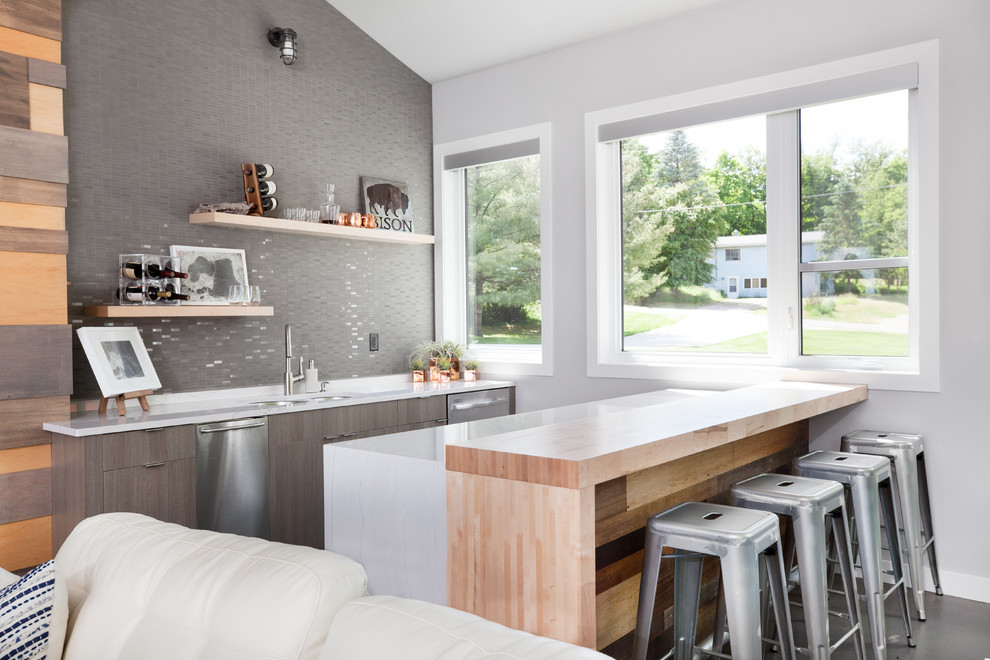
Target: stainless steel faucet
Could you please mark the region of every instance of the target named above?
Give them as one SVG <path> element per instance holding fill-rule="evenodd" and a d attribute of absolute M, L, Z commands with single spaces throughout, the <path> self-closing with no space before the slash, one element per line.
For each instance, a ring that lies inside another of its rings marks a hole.
<path fill-rule="evenodd" d="M 299 358 L 299 374 L 293 374 L 292 369 L 292 359 L 291 326 L 286 323 L 285 330 L 285 353 L 286 363 L 284 377 L 284 395 L 288 396 L 292 395 L 292 387 L 294 383 L 304 379 L 304 359 L 301 355 Z"/>

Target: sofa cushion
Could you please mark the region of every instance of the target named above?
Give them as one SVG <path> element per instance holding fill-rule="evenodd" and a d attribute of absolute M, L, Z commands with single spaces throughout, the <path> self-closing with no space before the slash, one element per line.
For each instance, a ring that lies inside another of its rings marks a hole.
<path fill-rule="evenodd" d="M 66 629 L 68 613 L 66 587 L 53 562 L 49 561 L 33 569 L 22 578 L 0 569 L 0 658 L 13 658 L 55 660 L 61 659 Z"/>
<path fill-rule="evenodd" d="M 256 658 L 316 658 L 324 642 L 331 620 L 345 602 L 367 594 L 367 580 L 363 568 L 352 560 L 326 551 L 213 532 L 189 529 L 132 513 L 112 513 L 92 517 L 80 523 L 59 550 L 56 560 L 67 580 L 70 607 L 69 626 L 64 660 L 116 659 L 169 660 Z"/>
<path fill-rule="evenodd" d="M 355 600 L 343 606 L 334 620 L 319 660 L 379 660 L 397 658 L 404 660 L 611 660 L 605 656 L 593 650 L 515 630 L 462 611 L 430 603 L 391 596 L 373 596 Z"/>

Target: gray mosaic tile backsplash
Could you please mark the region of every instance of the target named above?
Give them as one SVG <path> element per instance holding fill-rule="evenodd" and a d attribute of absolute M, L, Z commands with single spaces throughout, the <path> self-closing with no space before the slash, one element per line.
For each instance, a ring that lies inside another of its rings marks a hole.
<path fill-rule="evenodd" d="M 189 224 L 188 215 L 202 201 L 241 201 L 240 162 L 262 162 L 274 164 L 280 210 L 301 205 L 316 209 L 326 182 L 333 182 L 342 210 L 360 210 L 360 176 L 407 182 L 417 233 L 433 233 L 431 87 L 323 0 L 264 2 L 257 0 L 85 0 L 64 2 L 64 59 L 69 73 L 64 108 L 70 150 L 68 291 L 72 326 L 109 324 L 82 315 L 83 306 L 108 302 L 117 280 L 118 253 L 167 253 L 171 244 L 245 249 L 250 283 L 262 286 L 262 304 L 275 306 L 274 318 L 117 320 L 113 324 L 138 326 L 166 392 L 279 384 L 284 367 L 284 324 L 293 325 L 294 354 L 315 360 L 323 380 L 405 371 L 406 357 L 415 343 L 433 336 L 433 255 L 431 246 L 382 244 Z M 285 67 L 265 35 L 272 26 L 291 27 L 298 32 L 299 59 Z M 99 396 L 99 390 L 78 341 L 74 340 L 75 399 Z M 379 332 L 381 351 L 368 352 L 368 332 Z"/>

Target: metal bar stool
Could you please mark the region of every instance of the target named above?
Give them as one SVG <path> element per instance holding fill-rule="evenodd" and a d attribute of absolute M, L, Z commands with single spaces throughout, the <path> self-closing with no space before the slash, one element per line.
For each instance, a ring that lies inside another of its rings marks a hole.
<path fill-rule="evenodd" d="M 703 555 L 720 557 L 728 620 L 733 639 L 733 658 L 740 660 L 758 660 L 762 654 L 762 623 L 760 619 L 760 555 L 769 576 L 783 659 L 794 660 L 790 615 L 786 602 L 786 580 L 784 576 L 778 519 L 774 514 L 729 506 L 694 502 L 687 502 L 650 517 L 647 522 L 645 547 L 633 651 L 633 660 L 645 660 L 649 643 L 662 551 L 664 546 L 689 553 L 675 557 L 674 590 L 674 626 L 675 647 L 665 657 L 673 654 L 676 660 L 690 660 L 694 654 L 702 575 Z"/>
<path fill-rule="evenodd" d="M 735 484 L 730 488 L 730 501 L 732 505 L 774 513 L 791 518 L 793 532 L 784 543 L 785 576 L 790 574 L 792 551 L 796 548 L 808 642 L 808 649 L 796 648 L 817 660 L 827 660 L 839 645 L 853 636 L 857 660 L 864 660 L 865 652 L 849 535 L 849 522 L 845 510 L 844 486 L 836 481 L 774 474 L 763 474 Z M 830 525 L 840 568 L 851 629 L 833 645 L 830 640 L 828 612 L 826 519 Z M 721 612 L 717 611 L 714 644 L 717 651 L 721 645 Z"/>
<path fill-rule="evenodd" d="M 904 535 L 901 547 L 907 557 L 908 573 L 919 620 L 924 621 L 926 617 L 924 601 L 923 555 L 927 550 L 931 572 L 937 595 L 942 595 L 935 554 L 934 537 L 923 453 L 923 436 L 914 434 L 867 431 L 857 431 L 842 437 L 841 451 L 888 457 L 892 464 L 892 490 L 898 504 Z"/>
<path fill-rule="evenodd" d="M 889 483 L 890 473 L 890 461 L 883 457 L 828 451 L 816 451 L 794 460 L 794 468 L 798 475 L 837 481 L 847 487 L 852 500 L 855 525 L 857 531 L 868 617 L 871 629 L 871 643 L 876 660 L 885 660 L 887 643 L 884 616 L 884 599 L 896 590 L 899 597 L 907 642 L 912 647 L 916 645 L 912 635 L 904 579 L 896 530 L 897 525 Z M 883 515 L 892 561 L 894 584 L 888 592 L 884 590 L 881 573 L 880 516 Z"/>

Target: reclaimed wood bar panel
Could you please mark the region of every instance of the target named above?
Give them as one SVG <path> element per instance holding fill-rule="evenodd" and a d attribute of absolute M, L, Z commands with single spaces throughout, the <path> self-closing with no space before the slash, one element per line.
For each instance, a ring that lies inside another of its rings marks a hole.
<path fill-rule="evenodd" d="M 58 226 L 47 226 L 38 225 L 39 228 L 58 229 L 64 229 L 64 208 L 67 204 L 67 186 L 64 184 L 28 179 L 0 176 L 0 224 L 14 224 L 18 226 L 34 226 L 6 221 L 5 216 L 19 217 L 21 213 L 17 206 L 40 205 L 35 208 L 61 207 L 61 220 Z M 2 209 L 7 205 L 7 211 Z M 60 209 L 51 209 L 55 211 Z"/>
<path fill-rule="evenodd" d="M 66 260 L 64 254 L 48 254 L 28 252 L 4 252 L 0 261 L 0 280 L 4 285 L 0 292 L 0 325 L 42 324 L 50 325 L 67 323 Z M 54 394 L 58 392 L 47 392 L 39 395 Z"/>
<path fill-rule="evenodd" d="M 52 472 L 50 468 L 36 469 L 5 474 L 0 474 L 0 525 L 7 523 L 26 520 L 50 515 L 52 507 Z"/>
<path fill-rule="evenodd" d="M 10 571 L 36 566 L 52 558 L 52 515 L 47 515 L 42 517 L 0 525 L 0 567 Z"/>
<path fill-rule="evenodd" d="M 0 474 L 7 474 L 21 471 L 51 468 L 51 444 L 44 444 L 27 447 L 0 450 Z"/>
<path fill-rule="evenodd" d="M 71 394 L 72 384 L 71 361 L 71 325 L 32 325 L 28 326 L 0 326 L 0 364 L 5 365 L 0 371 L 0 399 L 20 399 L 65 394 Z"/>
<path fill-rule="evenodd" d="M 4 90 L 0 97 L 0 125 L 23 129 L 30 129 L 30 112 L 28 88 L 28 66 L 26 57 L 0 51 L 0 90 Z"/>
<path fill-rule="evenodd" d="M 4 158 L 0 160 L 0 175 L 19 178 L 34 179 L 59 183 L 68 183 L 68 140 L 63 136 L 28 130 L 0 126 L 0 153 L 4 153 Z"/>
<path fill-rule="evenodd" d="M 68 251 L 68 233 L 64 231 L 55 231 L 51 230 L 0 226 L 0 251 L 7 252 L 27 252 L 66 255 Z"/>
<path fill-rule="evenodd" d="M 4 51 L 23 56 L 56 63 L 61 63 L 61 42 L 12 29 L 0 25 L 0 42 L 3 46 Z"/>
<path fill-rule="evenodd" d="M 68 419 L 70 415 L 69 395 L 5 400 L 0 397 L 0 450 L 10 449 L 51 443 L 51 434 L 42 430 L 42 424 L 53 419 Z"/>
<path fill-rule="evenodd" d="M 621 660 L 631 654 L 646 518 L 685 500 L 724 502 L 729 487 L 737 481 L 765 472 L 787 471 L 793 459 L 808 450 L 810 418 L 866 399 L 867 387 L 805 383 L 770 383 L 565 423 L 550 425 L 447 445 L 448 604 L 527 631 L 593 647 Z M 665 566 L 658 588 L 653 645 L 670 647 L 672 619 L 672 572 Z M 702 616 L 709 620 L 717 590 L 718 562 L 705 562 Z"/>
<path fill-rule="evenodd" d="M 34 83 L 62 89 L 66 89 L 66 69 L 64 65 L 49 62 L 32 58 L 28 58 L 27 62 L 28 68 L 28 82 Z"/>
<path fill-rule="evenodd" d="M 0 24 L 16 30 L 45 37 L 53 40 L 62 41 L 61 0 L 0 0 Z"/>
<path fill-rule="evenodd" d="M 30 130 L 61 136 L 64 135 L 63 108 L 63 93 L 62 89 L 33 83 L 29 83 L 28 87 L 30 103 Z"/>

